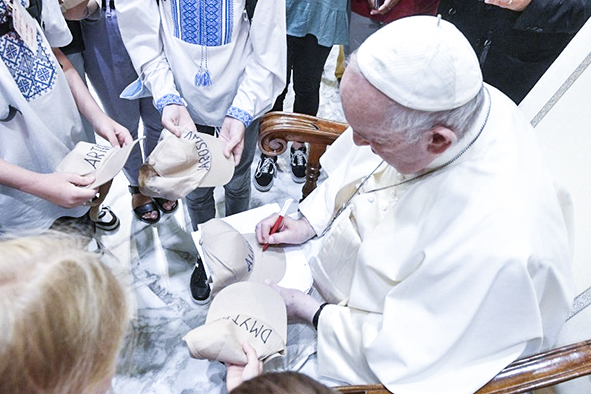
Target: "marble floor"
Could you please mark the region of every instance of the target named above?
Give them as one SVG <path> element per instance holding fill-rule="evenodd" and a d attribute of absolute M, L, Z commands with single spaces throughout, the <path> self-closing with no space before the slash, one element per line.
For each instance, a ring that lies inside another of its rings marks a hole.
<path fill-rule="evenodd" d="M 189 281 L 196 259 L 197 251 L 186 207 L 182 204 L 175 213 L 163 216 L 157 225 L 149 226 L 136 219 L 131 210 L 131 198 L 127 190 L 127 180 L 121 172 L 114 180 L 112 188 L 105 202 L 120 217 L 121 225 L 115 232 L 98 231 L 97 238 L 104 247 L 107 261 L 127 280 L 132 295 L 135 313 L 132 322 L 132 329 L 127 338 L 113 383 L 114 392 L 120 394 L 157 394 L 225 393 L 225 368 L 221 363 L 192 359 L 182 338 L 190 330 L 204 323 L 208 305 L 200 306 L 192 301 L 189 291 Z M 279 172 L 272 189 L 266 193 L 261 193 L 252 187 L 251 208 L 279 210 L 279 205 L 289 198 L 299 201 L 302 185 L 293 183 L 289 171 L 289 157 L 287 152 L 278 159 Z M 310 327 L 299 324 L 291 324 L 288 330 L 287 356 L 266 368 L 273 369 L 297 369 L 315 349 L 315 332 Z M 327 61 L 322 83 L 319 116 L 339 120 L 344 119 L 338 95 L 338 83 L 334 75 L 337 51 L 335 47 Z M 223 216 L 224 204 L 222 187 L 215 191 L 218 214 Z M 286 110 L 290 110 L 293 96 L 291 92 L 286 102 Z M 297 209 L 297 204 L 293 204 L 290 212 Z M 257 160 L 255 159 L 252 170 L 254 174 Z"/>

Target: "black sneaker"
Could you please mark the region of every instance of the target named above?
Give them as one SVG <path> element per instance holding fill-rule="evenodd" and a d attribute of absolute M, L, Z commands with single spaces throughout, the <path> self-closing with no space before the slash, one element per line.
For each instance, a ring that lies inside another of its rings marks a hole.
<path fill-rule="evenodd" d="M 207 278 L 201 258 L 199 257 L 194 270 L 191 276 L 190 283 L 190 288 L 191 294 L 193 301 L 197 304 L 205 304 L 209 302 L 211 293 L 210 287 L 207 282 Z"/>
<path fill-rule="evenodd" d="M 301 148 L 294 150 L 292 145 L 290 156 L 291 160 L 292 178 L 294 182 L 299 183 L 304 183 L 306 179 L 307 154 L 305 146 Z"/>
<path fill-rule="evenodd" d="M 261 154 L 261 158 L 257 167 L 254 177 L 254 185 L 257 190 L 261 192 L 266 192 L 270 190 L 273 185 L 274 178 L 277 172 L 277 157 L 269 157 Z"/>

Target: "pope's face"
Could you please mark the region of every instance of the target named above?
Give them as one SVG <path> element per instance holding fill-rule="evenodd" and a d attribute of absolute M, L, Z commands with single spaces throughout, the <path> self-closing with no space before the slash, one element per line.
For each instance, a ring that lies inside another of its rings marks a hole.
<path fill-rule="evenodd" d="M 382 158 L 400 172 L 404 174 L 416 173 L 425 168 L 433 158 L 427 150 L 427 146 L 423 137 L 416 142 L 410 144 L 399 130 L 389 130 L 385 129 L 389 123 L 386 118 L 390 112 L 387 108 L 392 105 L 390 99 L 375 88 L 363 77 L 355 67 L 347 67 L 341 83 L 341 99 L 346 119 L 353 130 L 353 138 L 356 145 L 369 145 L 374 153 Z"/>

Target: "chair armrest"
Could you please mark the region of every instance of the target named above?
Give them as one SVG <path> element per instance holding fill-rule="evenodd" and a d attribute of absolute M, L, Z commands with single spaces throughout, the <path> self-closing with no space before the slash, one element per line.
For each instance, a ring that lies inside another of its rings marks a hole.
<path fill-rule="evenodd" d="M 517 360 L 506 367 L 482 388 L 478 390 L 475 394 L 512 394 L 525 393 L 535 389 L 539 389 L 591 374 L 591 340 L 588 340 L 554 349 Z M 346 386 L 335 387 L 338 392 L 349 394 L 382 394 L 389 393 L 383 385 L 374 384 L 370 385 Z"/>
<path fill-rule="evenodd" d="M 505 368 L 477 392 L 477 394 L 497 394 L 522 393 L 556 384 L 591 374 L 591 340 L 588 340 L 554 349 L 517 360 Z"/>
<path fill-rule="evenodd" d="M 346 123 L 324 119 L 313 116 L 301 114 L 284 112 L 268 112 L 262 119 L 259 126 L 259 147 L 262 153 L 269 156 L 276 156 L 282 154 L 287 148 L 287 142 L 291 141 L 306 142 L 310 144 L 329 145 L 349 126 Z"/>
<path fill-rule="evenodd" d="M 306 170 L 306 182 L 303 187 L 302 199 L 306 197 L 316 186 L 320 171 L 319 159 L 329 145 L 348 127 L 347 123 L 329 120 L 302 114 L 282 112 L 269 112 L 260 121 L 258 138 L 259 148 L 264 155 L 271 156 L 277 156 L 285 152 L 289 141 L 305 142 L 309 143 L 308 162 Z"/>
<path fill-rule="evenodd" d="M 379 384 L 373 384 L 369 385 L 361 385 L 343 386 L 335 387 L 336 391 L 341 393 L 350 394 L 390 394 L 391 392 L 386 389 L 383 385 Z"/>

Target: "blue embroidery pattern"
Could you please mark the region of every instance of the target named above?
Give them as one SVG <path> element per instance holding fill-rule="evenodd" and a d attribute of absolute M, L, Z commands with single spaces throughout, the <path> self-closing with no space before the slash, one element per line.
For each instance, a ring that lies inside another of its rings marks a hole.
<path fill-rule="evenodd" d="M 233 1 L 226 1 L 225 4 L 225 12 L 227 16 L 226 24 L 225 29 L 225 35 L 226 39 L 225 39 L 224 43 L 228 43 L 231 41 L 233 25 Z"/>
<path fill-rule="evenodd" d="M 247 128 L 252 122 L 253 118 L 251 115 L 244 111 L 236 107 L 233 106 L 229 108 L 227 112 L 227 116 L 237 119 L 244 123 Z"/>
<path fill-rule="evenodd" d="M 172 17 L 174 24 L 174 36 L 178 38 L 180 37 L 179 24 L 178 25 L 179 15 L 178 4 L 176 0 L 173 0 L 170 2 L 171 6 L 171 11 Z"/>
<path fill-rule="evenodd" d="M 227 44 L 231 42 L 233 27 L 233 0 L 170 0 L 171 12 L 174 24 L 174 36 L 188 43 L 206 46 L 219 46 Z"/>
<path fill-rule="evenodd" d="M 165 107 L 170 104 L 176 104 L 186 106 L 186 101 L 179 96 L 174 94 L 167 94 L 157 100 L 156 105 L 156 107 L 161 113 L 164 108 Z"/>
<path fill-rule="evenodd" d="M 13 77 L 13 78 L 24 98 L 28 101 L 35 99 L 52 90 L 55 84 L 57 77 L 55 65 L 49 50 L 45 45 L 38 31 L 37 34 L 37 43 L 38 45 L 37 54 L 34 54 L 25 44 L 16 32 L 9 32 L 0 38 L 0 56 Z M 0 22 L 6 21 L 6 10 L 4 2 L 0 2 Z"/>

